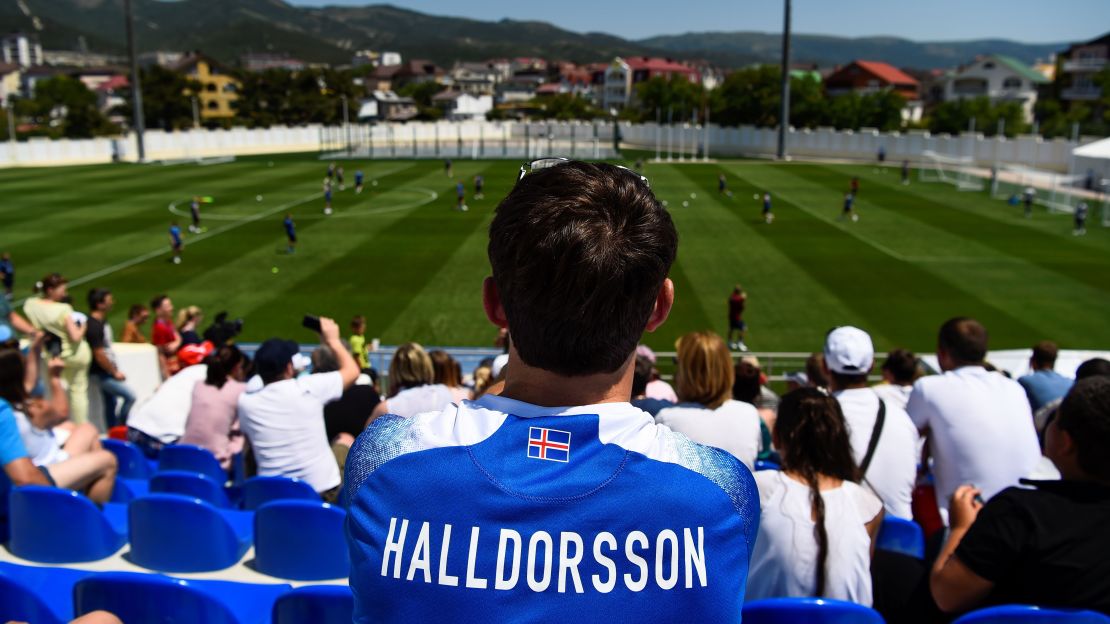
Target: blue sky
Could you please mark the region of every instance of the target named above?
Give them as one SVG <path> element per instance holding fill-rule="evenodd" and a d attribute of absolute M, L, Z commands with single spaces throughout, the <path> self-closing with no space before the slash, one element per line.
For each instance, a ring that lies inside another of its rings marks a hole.
<path fill-rule="evenodd" d="M 991 38 L 1005 38 L 1025 42 L 1077 41 L 1096 37 L 1110 28 L 1110 0 L 927 0 L 793 0 L 794 32 L 849 36 L 891 35 L 918 40 L 949 40 Z M 779 31 L 783 22 L 781 0 L 697 0 L 677 3 L 654 0 L 438 0 L 394 0 L 395 5 L 427 13 L 496 21 L 502 18 L 543 20 L 573 31 L 603 31 L 631 39 L 695 31 L 724 30 Z M 375 3 L 364 0 L 289 0 L 297 5 L 362 5 Z"/>

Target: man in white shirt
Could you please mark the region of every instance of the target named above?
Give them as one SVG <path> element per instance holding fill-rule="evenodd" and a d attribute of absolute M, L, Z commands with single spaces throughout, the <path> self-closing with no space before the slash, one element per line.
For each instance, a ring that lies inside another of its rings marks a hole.
<path fill-rule="evenodd" d="M 320 318 L 321 342 L 335 352 L 339 365 L 338 371 L 295 377 L 294 357 L 299 351 L 299 346 L 293 341 L 272 338 L 262 343 L 255 355 L 255 369 L 264 384 L 260 389 L 249 390 L 240 396 L 238 410 L 241 427 L 251 444 L 258 466 L 258 474 L 264 476 L 282 476 L 304 480 L 329 501 L 336 500 L 341 480 L 340 469 L 326 434 L 323 411 L 324 405 L 339 399 L 359 375 L 359 366 L 341 342 L 337 324 L 332 319 Z"/>
<path fill-rule="evenodd" d="M 823 370 L 829 381 L 829 388 L 841 406 L 849 431 L 853 454 L 864 475 L 864 485 L 869 486 L 883 502 L 886 513 L 905 519 L 912 518 L 911 501 L 916 479 L 918 436 L 913 423 L 905 411 L 895 403 L 883 400 L 869 387 L 867 377 L 873 367 L 874 351 L 872 340 L 866 332 L 854 327 L 838 327 L 829 333 L 825 341 Z"/>
<path fill-rule="evenodd" d="M 945 322 L 939 331 L 937 355 L 943 374 L 921 378 L 916 382 L 907 407 L 910 418 L 926 438 L 933 465 L 937 503 L 945 520 L 949 501 L 957 487 L 967 484 L 978 488 L 988 500 L 1006 487 L 1017 485 L 1019 479 L 1030 475 L 1037 466 L 1041 455 L 1029 404 L 1020 385 L 998 373 L 987 371 L 983 365 L 987 353 L 988 331 L 973 318 L 957 317 Z"/>

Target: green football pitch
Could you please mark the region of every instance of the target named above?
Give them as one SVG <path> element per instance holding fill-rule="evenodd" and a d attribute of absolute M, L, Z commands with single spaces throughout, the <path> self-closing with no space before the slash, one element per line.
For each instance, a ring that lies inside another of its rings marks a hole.
<path fill-rule="evenodd" d="M 79 310 L 90 287 L 112 288 L 118 305 L 111 319 L 119 331 L 126 308 L 165 291 L 180 306 L 201 305 L 209 319 L 220 309 L 245 319 L 244 340 L 260 340 L 275 334 L 310 341 L 299 320 L 304 313 L 332 316 L 345 326 L 355 313 L 368 317 L 368 335 L 390 345 L 414 339 L 427 345 L 491 346 L 495 333 L 481 312 L 480 283 L 489 270 L 485 250 L 492 210 L 514 183 L 518 162 L 456 160 L 453 175 L 467 183 L 469 212 L 456 212 L 454 184 L 440 161 L 345 161 L 347 189 L 334 194 L 335 215 L 324 216 L 321 183 L 327 166 L 312 154 L 243 158 L 221 165 L 120 165 L 0 170 L 0 251 L 10 251 L 17 270 L 17 299 L 26 296 L 35 280 L 55 270 L 68 277 Z M 1020 208 L 941 184 L 899 184 L 899 171 L 871 166 L 727 161 L 692 164 L 647 163 L 644 171 L 658 197 L 666 201 L 680 232 L 679 255 L 671 274 L 676 286 L 676 305 L 668 322 L 644 341 L 658 350 L 670 350 L 677 335 L 700 328 L 726 332 L 726 300 L 735 282 L 748 292 L 749 347 L 761 351 L 812 351 L 830 327 L 851 323 L 870 331 L 880 351 L 896 346 L 931 351 L 939 323 L 955 314 L 978 317 L 990 328 L 993 348 L 1024 347 L 1047 337 L 1069 348 L 1110 348 L 1110 229 L 1093 225 L 1085 237 L 1072 237 L 1070 217 L 1038 210 L 1032 219 L 1023 219 Z M 187 235 L 182 264 L 171 264 L 167 231 L 171 219 L 188 226 L 188 200 L 193 195 L 213 197 L 202 206 L 204 233 Z M 837 220 L 851 176 L 859 176 L 858 222 Z M 286 254 L 282 220 L 287 211 L 294 215 L 299 241 L 295 255 Z M 775 223 L 762 223 L 760 194 L 772 192 Z M 352 189 L 356 167 L 366 172 L 367 190 L 357 196 Z M 485 199 L 469 198 L 474 175 L 486 180 Z M 732 196 L 717 194 L 717 176 L 725 173 Z"/>

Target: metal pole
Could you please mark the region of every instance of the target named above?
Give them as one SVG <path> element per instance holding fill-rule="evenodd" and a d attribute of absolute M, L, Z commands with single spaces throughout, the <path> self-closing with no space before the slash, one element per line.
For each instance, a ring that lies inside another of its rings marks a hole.
<path fill-rule="evenodd" d="M 1069 154 L 1068 175 L 1075 175 L 1074 168 L 1075 162 L 1074 149 L 1078 147 L 1079 135 L 1080 127 L 1078 122 L 1072 124 L 1071 144 L 1072 144 L 1069 148 Z"/>
<path fill-rule="evenodd" d="M 195 95 L 191 97 L 191 102 L 193 118 L 193 125 L 194 129 L 199 128 L 199 119 L 198 100 Z"/>
<path fill-rule="evenodd" d="M 673 107 L 668 108 L 668 145 L 667 143 L 668 151 L 668 156 L 667 160 L 668 162 L 672 161 L 673 137 Z"/>
<path fill-rule="evenodd" d="M 14 105 L 10 97 L 6 103 L 9 140 L 12 148 L 12 158 L 14 161 L 15 155 L 15 145 L 17 141 L 16 134 L 16 129 L 14 109 Z"/>
<path fill-rule="evenodd" d="M 778 134 L 777 158 L 783 161 L 787 156 L 787 129 L 789 125 L 790 83 L 789 67 L 790 63 L 791 15 L 791 0 L 784 0 L 784 21 L 782 39 L 781 72 L 781 104 Z"/>
<path fill-rule="evenodd" d="M 351 143 L 351 137 L 349 119 L 348 99 L 346 95 L 341 95 L 343 114 L 343 121 L 345 134 L 346 150 L 348 157 L 351 153 L 352 148 Z"/>
<path fill-rule="evenodd" d="M 656 162 L 660 161 L 661 141 L 661 109 L 657 106 L 656 115 L 656 151 L 655 160 Z"/>
<path fill-rule="evenodd" d="M 705 112 L 705 126 L 704 124 L 705 132 L 703 158 L 703 162 L 708 162 L 709 158 L 710 130 L 710 110 L 708 104 L 707 104 Z"/>
<path fill-rule="evenodd" d="M 125 23 L 127 44 L 131 68 L 131 80 L 133 107 L 133 128 L 136 134 L 137 153 L 139 162 L 145 161 L 144 132 L 145 128 L 140 79 L 136 49 L 136 43 L 134 33 L 131 0 L 124 0 Z"/>

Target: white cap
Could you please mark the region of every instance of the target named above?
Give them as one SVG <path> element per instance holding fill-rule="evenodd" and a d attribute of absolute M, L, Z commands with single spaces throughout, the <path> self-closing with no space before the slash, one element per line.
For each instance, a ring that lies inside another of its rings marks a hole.
<path fill-rule="evenodd" d="M 858 328 L 849 326 L 835 328 L 827 335 L 824 348 L 824 355 L 827 366 L 832 371 L 839 374 L 856 375 L 865 374 L 869 372 L 873 364 L 874 350 L 873 344 L 869 334 Z"/>
<path fill-rule="evenodd" d="M 502 370 L 508 362 L 509 358 L 509 354 L 502 354 L 495 357 L 494 361 L 491 368 L 491 372 L 493 379 L 499 377 Z"/>

